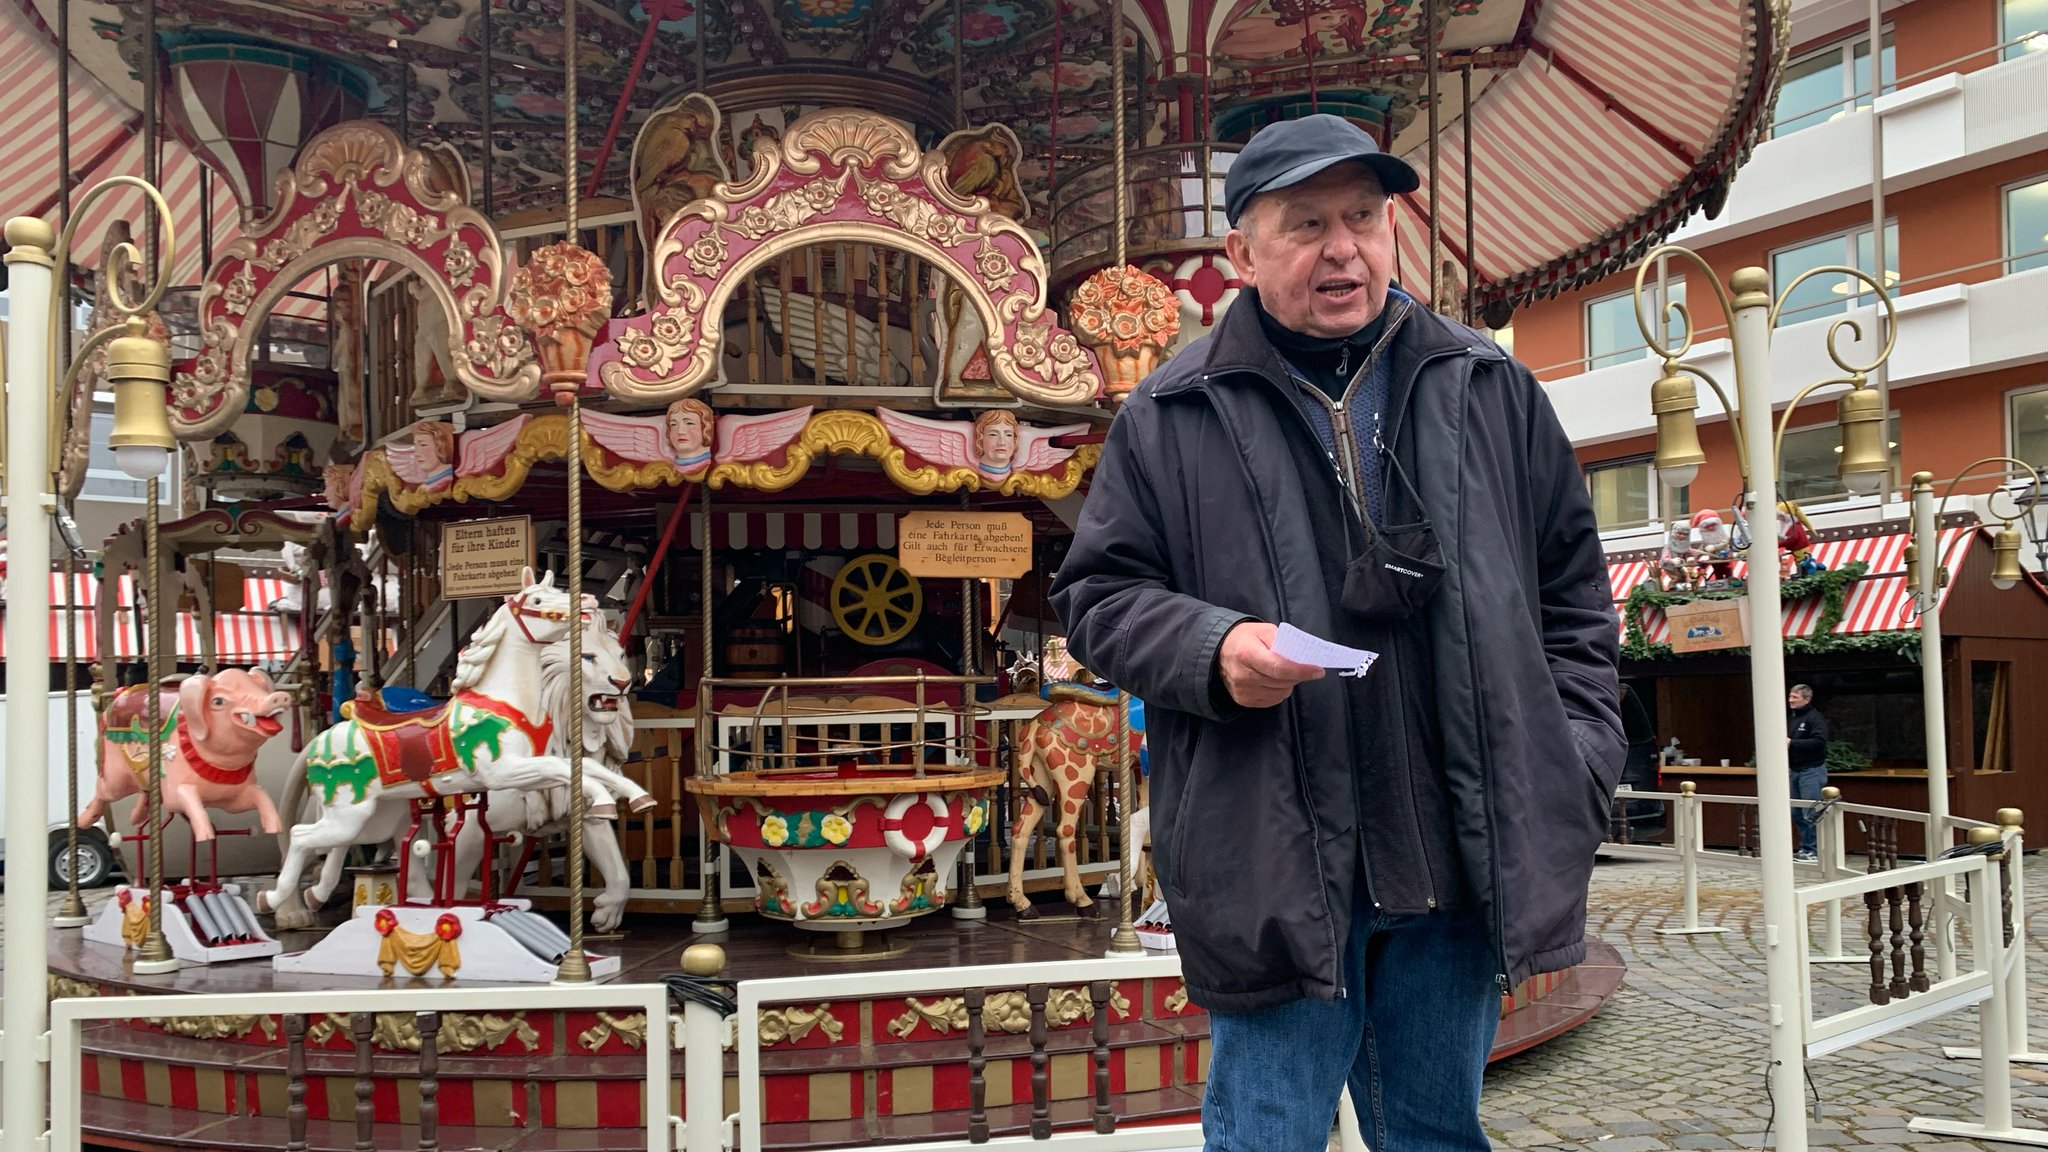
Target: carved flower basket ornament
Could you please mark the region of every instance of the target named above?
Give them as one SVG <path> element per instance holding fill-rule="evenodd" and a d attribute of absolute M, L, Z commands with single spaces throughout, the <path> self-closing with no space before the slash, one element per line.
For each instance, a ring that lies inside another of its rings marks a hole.
<path fill-rule="evenodd" d="M 588 360 L 595 337 L 610 317 L 612 297 L 609 269 L 595 254 L 564 240 L 539 249 L 516 271 L 506 305 L 507 315 L 534 338 L 543 372 L 542 381 L 564 406 L 586 381 Z"/>
<path fill-rule="evenodd" d="M 1105 389 L 1113 397 L 1122 398 L 1162 362 L 1180 329 L 1179 305 L 1169 285 L 1131 265 L 1101 269 L 1078 285 L 1069 302 L 1069 320 L 1084 344 L 1095 350 L 1105 375 Z"/>

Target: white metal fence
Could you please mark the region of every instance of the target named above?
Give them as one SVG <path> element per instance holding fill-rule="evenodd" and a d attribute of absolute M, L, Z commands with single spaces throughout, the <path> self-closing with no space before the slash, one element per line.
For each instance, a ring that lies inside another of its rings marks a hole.
<path fill-rule="evenodd" d="M 1874 872 L 1851 872 L 1843 848 L 1847 819 L 1926 823 L 1924 813 L 1822 802 L 1819 821 L 1820 861 L 1802 867 L 1801 908 L 1819 912 L 1818 947 L 1801 933 L 1802 1025 L 1806 1054 L 1816 1059 L 1896 1030 L 1976 1007 L 1982 1041 L 1978 1049 L 1949 1049 L 1953 1057 L 1982 1059 L 1982 1122 L 1914 1121 L 1922 1130 L 2048 1145 L 2048 1133 L 2013 1128 L 2009 1063 L 2043 1058 L 2028 1052 L 2022 838 L 2016 825 L 1971 855 L 1898 866 L 1895 856 Z M 968 1067 L 970 1096 L 968 1136 L 903 1146 L 900 1152 L 967 1152 L 979 1148 L 1059 1147 L 1074 1152 L 1147 1152 L 1200 1147 L 1200 1124 L 1136 1124 L 1117 1114 L 1108 1086 L 1110 1007 L 1119 983 L 1179 976 L 1179 958 L 1170 955 L 865 973 L 833 973 L 740 982 L 735 993 L 738 1020 L 753 1020 L 776 1005 L 918 996 L 960 997 L 967 1026 L 958 1061 Z M 682 1116 L 671 1116 L 667 1090 L 645 1092 L 644 1143 L 649 1150 L 761 1152 L 765 1123 L 762 1047 L 757 1027 L 728 1029 L 724 1011 L 692 1002 L 676 1010 L 664 984 L 520 987 L 519 1004 L 529 1010 L 644 1012 L 650 1041 L 640 1049 L 646 1086 L 671 1084 L 672 1038 L 685 1063 Z M 51 1002 L 49 1149 L 74 1152 L 82 1146 L 84 1033 L 95 1022 L 241 1016 L 484 1012 L 504 1009 L 507 989 L 422 989 L 61 999 Z M 1754 798 L 1703 797 L 1687 792 L 1627 793 L 1619 800 L 1665 804 L 1669 843 L 1613 843 L 1603 852 L 1679 863 L 1683 923 L 1671 932 L 1716 931 L 1699 921 L 1699 863 L 1755 864 L 1751 856 L 1705 848 L 1701 815 L 1704 804 L 1754 805 Z M 997 1136 L 981 1078 L 990 1060 L 1030 1060 L 1033 1085 L 1025 1134 Z M 1872 1003 L 1830 1012 L 1817 1009 L 1812 965 L 1850 961 L 1872 964 Z M 986 1044 L 982 1007 L 1000 995 L 1031 1006 L 1030 1048 Z M 1049 1047 L 1046 1006 L 1051 990 L 1091 998 L 1094 1033 L 1067 1032 Z M 1086 1060 L 1087 1097 L 1054 1101 L 1050 1064 Z M 1867 912 L 1868 951 L 1845 952 L 1842 925 L 1844 903 Z M 1943 938 L 1952 920 L 1968 934 L 1968 953 L 1946 948 L 1947 964 L 1925 965 L 1924 945 Z M 738 1111 L 725 1112 L 726 1044 L 736 1047 Z M 1355 1126 L 1345 1125 L 1343 1145 L 1360 1151 Z M 358 1041 L 358 1069 L 368 1076 L 367 1041 Z M 365 1095 L 357 1131 L 370 1127 Z M 1957 828 L 1989 826 L 1956 819 Z"/>

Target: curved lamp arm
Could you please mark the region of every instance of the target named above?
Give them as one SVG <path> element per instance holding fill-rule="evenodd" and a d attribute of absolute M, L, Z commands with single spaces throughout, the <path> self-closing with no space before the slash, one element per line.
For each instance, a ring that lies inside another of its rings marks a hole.
<path fill-rule="evenodd" d="M 2013 457 L 2000 455 L 1982 458 L 1967 465 L 1952 479 L 1935 505 L 1936 516 L 1940 516 L 1946 504 L 1963 481 L 1977 475 L 2000 475 L 2008 477 L 2021 473 L 2033 479 L 2034 483 L 2023 504 L 2015 497 L 2015 510 L 2012 516 L 2001 515 L 1987 500 L 1987 509 L 2004 524 L 2009 524 L 2020 517 L 2029 514 L 2048 497 L 2041 490 L 2044 478 L 2042 470 Z M 2003 465 L 1994 472 L 1989 470 L 1990 465 Z"/>
<path fill-rule="evenodd" d="M 60 490 L 59 475 L 65 420 L 57 415 L 69 411 L 68 399 L 75 388 L 81 371 L 94 352 L 123 336 L 144 336 L 143 318 L 157 306 L 168 288 L 176 249 L 174 218 L 161 192 L 138 176 L 113 176 L 91 187 L 67 213 L 67 222 L 52 253 L 56 276 L 68 276 L 71 250 L 79 224 L 87 218 L 86 209 L 103 196 L 125 186 L 142 192 L 159 218 L 163 258 L 141 301 L 124 300 L 119 274 L 107 276 L 107 303 L 128 323 L 110 325 L 91 335 L 71 359 L 60 381 L 55 353 L 70 321 L 57 307 L 51 307 L 49 324 L 51 416 L 46 429 L 51 492 Z M 108 261 L 124 261 L 132 268 L 143 269 L 142 252 L 132 243 L 122 242 L 108 254 Z"/>
<path fill-rule="evenodd" d="M 1712 267 L 1694 251 L 1681 245 L 1665 244 L 1645 254 L 1638 269 L 1633 290 L 1636 320 L 1647 347 L 1663 361 L 1667 379 L 1682 373 L 1704 381 L 1716 395 L 1735 430 L 1734 440 L 1745 487 L 1749 470 L 1742 412 L 1725 388 L 1708 372 L 1684 360 L 1696 343 L 1697 330 L 1691 309 L 1682 301 L 1665 300 L 1654 327 L 1644 308 L 1646 280 L 1653 264 L 1671 257 L 1696 269 L 1705 283 L 1710 286 L 1732 336 L 1734 312 L 1732 300 Z M 1674 318 L 1681 324 L 1682 335 L 1675 344 L 1667 343 L 1667 324 Z M 1741 383 L 1738 366 L 1737 391 Z"/>
<path fill-rule="evenodd" d="M 1841 377 L 1829 377 L 1811 384 L 1797 392 L 1779 416 L 1773 440 L 1773 458 L 1782 461 L 1783 441 L 1789 429 L 1791 419 L 1798 407 L 1816 391 L 1839 384 L 1849 385 L 1853 391 L 1866 387 L 1865 378 L 1860 375 Z"/>
<path fill-rule="evenodd" d="M 1886 321 L 1885 343 L 1875 358 L 1867 365 L 1854 365 L 1847 361 L 1835 343 L 1844 329 L 1849 330 L 1855 339 L 1861 340 L 1863 333 L 1861 322 L 1853 317 L 1845 317 L 1836 321 L 1830 326 L 1826 342 L 1828 355 L 1841 371 L 1852 376 L 1867 376 L 1888 360 L 1895 347 L 1898 328 L 1895 305 L 1887 289 L 1869 274 L 1858 269 L 1840 265 L 1827 265 L 1808 270 L 1797 277 L 1779 293 L 1771 308 L 1770 327 L 1774 331 L 1792 293 L 1809 280 L 1823 275 L 1842 275 L 1868 284 L 1884 309 Z"/>
<path fill-rule="evenodd" d="M 1994 542 L 1994 582 L 1998 579 L 1997 567 L 2007 562 L 2013 564 L 2012 573 L 2017 579 L 2019 541 L 2018 532 L 2012 526 L 2015 520 L 2027 516 L 2030 529 L 2034 526 L 2033 514 L 2048 498 L 2048 478 L 2041 469 L 2012 457 L 1999 455 L 1981 458 L 1967 465 L 1958 472 L 1938 499 L 1932 496 L 1933 475 L 1923 471 L 1913 477 L 1915 497 L 1925 491 L 1932 505 L 1931 519 L 1936 525 L 1959 485 L 1966 479 L 1991 475 L 2010 477 L 2018 473 L 2030 477 L 2032 482 L 2024 498 L 2012 496 L 2013 512 L 2009 515 L 2000 511 L 1993 501 L 1998 493 L 1987 497 L 1986 510 L 2000 521 L 1999 539 Z M 1917 612 L 1929 611 L 1932 593 L 1917 574 L 1910 578 L 1910 592 Z M 1909 571 L 1920 562 L 1935 565 L 1932 589 L 1937 591 L 1945 581 L 1946 574 L 1938 556 L 1919 557 L 1909 553 Z"/>

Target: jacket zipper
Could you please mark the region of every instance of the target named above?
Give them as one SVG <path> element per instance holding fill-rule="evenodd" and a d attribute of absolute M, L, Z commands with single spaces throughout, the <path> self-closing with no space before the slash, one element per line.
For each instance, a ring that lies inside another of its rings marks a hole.
<path fill-rule="evenodd" d="M 1330 981 L 1339 1000 L 1349 998 L 1343 977 L 1343 944 L 1337 937 L 1334 924 L 1334 910 L 1328 903 L 1328 876 L 1324 875 L 1319 846 L 1315 852 L 1316 865 L 1324 894 L 1327 914 L 1325 919 L 1330 939 L 1333 969 Z M 1284 582 L 1269 539 L 1262 534 L 1261 542 L 1271 579 L 1283 614 L 1287 611 L 1284 602 Z M 1318 825 L 1311 793 L 1297 757 L 1297 779 L 1308 814 L 1311 830 Z M 1258 486 L 1242 453 L 1237 451 L 1236 456 L 1249 491 L 1257 493 Z M 1211 375 L 1205 372 L 1197 382 L 1206 387 Z"/>
<path fill-rule="evenodd" d="M 1385 330 L 1356 374 L 1348 381 L 1341 400 L 1333 401 L 1321 389 L 1311 386 L 1302 389 L 1329 408 L 1333 423 L 1336 452 L 1331 463 L 1337 468 L 1340 485 L 1351 498 L 1353 510 L 1369 543 L 1378 532 L 1357 482 L 1360 463 L 1350 417 L 1350 402 L 1357 385 L 1376 368 L 1378 361 L 1408 314 L 1406 302 L 1397 302 Z M 1372 884 L 1369 856 L 1361 834 L 1360 865 L 1375 911 L 1383 907 Z M 1372 413 L 1372 444 L 1376 452 L 1383 452 L 1384 407 Z M 1422 861 L 1427 909 L 1436 910 L 1438 901 L 1428 860 Z M 1419 844 L 1427 844 L 1412 780 L 1409 784 L 1411 811 Z M 1406 706 L 1405 690 L 1397 685 L 1405 724 Z M 1337 368 L 1341 375 L 1349 357 L 1348 344 Z"/>

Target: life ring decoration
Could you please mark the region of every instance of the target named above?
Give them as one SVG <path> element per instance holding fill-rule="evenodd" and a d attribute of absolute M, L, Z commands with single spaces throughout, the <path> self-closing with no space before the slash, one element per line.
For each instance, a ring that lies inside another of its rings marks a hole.
<path fill-rule="evenodd" d="M 1223 253 L 1211 251 L 1195 254 L 1182 261 L 1172 272 L 1169 283 L 1180 303 L 1184 314 L 1199 314 L 1201 328 L 1211 328 L 1220 313 L 1228 308 L 1240 293 L 1243 283 L 1233 263 Z"/>
<path fill-rule="evenodd" d="M 918 621 L 922 608 L 922 588 L 919 579 L 905 571 L 894 557 L 878 552 L 856 557 L 839 570 L 831 584 L 827 597 L 833 619 L 843 634 L 860 644 L 878 647 L 892 644 L 906 637 Z"/>
<path fill-rule="evenodd" d="M 898 855 L 915 863 L 923 861 L 944 843 L 952 815 L 948 803 L 942 795 L 933 793 L 904 793 L 895 797 L 885 810 L 881 824 L 885 844 Z"/>

